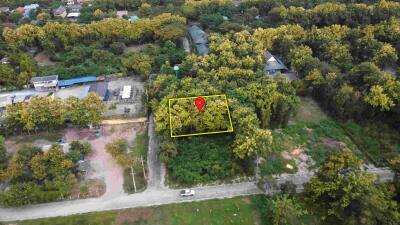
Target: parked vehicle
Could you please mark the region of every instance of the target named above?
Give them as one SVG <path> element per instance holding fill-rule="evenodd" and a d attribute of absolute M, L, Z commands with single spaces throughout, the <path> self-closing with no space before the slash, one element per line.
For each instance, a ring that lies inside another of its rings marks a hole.
<path fill-rule="evenodd" d="M 193 196 L 195 195 L 195 191 L 191 189 L 185 189 L 180 191 L 180 196 L 183 197 Z"/>

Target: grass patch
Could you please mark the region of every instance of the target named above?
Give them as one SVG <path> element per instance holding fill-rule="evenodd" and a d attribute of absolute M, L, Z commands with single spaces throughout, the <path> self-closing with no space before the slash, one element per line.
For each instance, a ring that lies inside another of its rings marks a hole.
<path fill-rule="evenodd" d="M 322 110 L 318 105 L 318 103 L 311 98 L 309 97 L 298 97 L 300 98 L 300 102 L 296 115 L 290 120 L 295 123 L 300 122 L 310 122 L 317 123 L 323 120 L 329 119 L 328 118 L 328 117 Z"/>
<path fill-rule="evenodd" d="M 61 131 L 45 132 L 41 132 L 36 134 L 19 136 L 13 136 L 7 139 L 17 142 L 15 143 L 17 144 L 27 144 L 32 143 L 38 140 L 46 140 L 50 142 L 56 142 L 63 137 L 64 133 L 60 130 Z"/>
<path fill-rule="evenodd" d="M 92 225 L 90 224 L 103 225 L 122 224 L 126 225 L 165 224 L 185 224 L 196 225 L 211 224 L 215 225 L 236 224 L 240 225 L 255 224 L 261 224 L 260 217 L 265 211 L 265 207 L 260 209 L 261 203 L 266 202 L 267 197 L 260 195 L 239 197 L 227 199 L 220 199 L 186 203 L 175 204 L 144 208 L 129 209 L 94 213 L 90 213 L 65 217 L 59 217 L 26 221 L 14 223 L 22 225 L 55 225 L 73 225 L 77 224 L 84 225 Z"/>
<path fill-rule="evenodd" d="M 130 148 L 131 154 L 138 160 L 136 164 L 133 168 L 135 174 L 136 192 L 143 192 L 146 188 L 146 181 L 144 177 L 142 164 L 141 163 L 141 156 L 146 167 L 147 154 L 149 141 L 147 133 L 147 129 L 144 131 L 138 134 L 133 142 L 132 146 Z M 131 194 L 135 193 L 131 171 L 131 168 L 126 168 L 123 173 L 124 180 L 123 187 L 125 192 Z M 147 168 L 145 168 L 147 174 Z"/>
<path fill-rule="evenodd" d="M 39 219 L 12 223 L 12 224 L 25 225 L 74 225 L 78 224 L 83 225 L 90 225 L 94 224 L 99 225 L 111 225 L 115 221 L 116 213 L 115 211 L 107 211 L 109 212 L 93 213 L 88 213 L 79 215 L 75 215 L 64 217 L 59 217 L 43 219 Z"/>
<path fill-rule="evenodd" d="M 373 163 L 378 166 L 388 166 L 388 161 L 399 154 L 400 154 L 400 133 L 392 129 L 387 126 L 375 124 L 369 124 L 361 126 L 353 122 L 349 122 L 341 124 L 343 128 L 347 134 L 352 140 L 367 157 Z"/>
<path fill-rule="evenodd" d="M 282 158 L 280 155 L 275 155 L 275 157 L 271 157 L 261 163 L 260 167 L 260 171 L 262 176 L 267 176 L 285 173 L 295 173 L 297 172 L 297 168 L 294 160 L 290 160 Z M 293 166 L 295 168 L 291 169 L 290 169 L 285 166 L 289 164 Z"/>
<path fill-rule="evenodd" d="M 147 132 L 147 128 L 145 131 L 137 135 L 134 141 L 132 149 L 134 153 L 137 157 L 143 156 L 143 159 L 146 160 L 147 156 L 147 155 L 149 140 Z"/>
<path fill-rule="evenodd" d="M 136 191 L 137 189 L 136 193 L 144 191 L 146 188 L 146 181 L 144 178 L 141 166 L 136 166 L 138 167 L 134 169 L 135 175 L 135 176 Z M 123 173 L 124 180 L 123 185 L 124 191 L 127 193 L 131 194 L 135 193 L 134 188 L 133 181 L 130 168 L 126 168 Z"/>
<path fill-rule="evenodd" d="M 356 155 L 362 159 L 366 159 L 366 158 L 351 139 L 347 136 L 346 132 L 339 123 L 331 119 L 327 119 L 319 122 L 320 123 L 308 122 L 299 122 L 280 130 L 273 131 L 273 139 L 272 150 L 275 152 L 279 152 L 286 151 L 290 152 L 296 148 L 300 148 L 306 151 L 306 152 L 315 162 L 317 166 L 326 159 L 331 154 L 339 150 L 341 146 L 345 146 L 352 150 Z"/>

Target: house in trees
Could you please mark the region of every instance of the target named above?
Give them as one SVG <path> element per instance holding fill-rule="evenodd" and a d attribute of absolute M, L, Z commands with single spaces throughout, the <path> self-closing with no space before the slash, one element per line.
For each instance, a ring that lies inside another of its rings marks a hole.
<path fill-rule="evenodd" d="M 8 59 L 8 58 L 5 57 L 0 60 L 0 64 L 2 64 L 6 65 L 10 63 Z"/>
<path fill-rule="evenodd" d="M 282 74 L 286 76 L 291 81 L 296 79 L 297 77 L 297 73 L 293 71 L 289 71 L 289 70 L 283 62 L 278 58 L 273 55 L 268 51 L 266 51 L 265 55 L 265 59 L 266 61 L 264 67 L 264 72 L 268 75 L 274 77 L 279 74 Z"/>
<path fill-rule="evenodd" d="M 76 4 L 75 0 L 63 0 L 64 3 L 68 5 L 75 5 Z"/>
<path fill-rule="evenodd" d="M 68 14 L 67 17 L 70 21 L 75 22 L 79 19 L 80 15 L 80 13 L 78 12 L 72 12 Z"/>
<path fill-rule="evenodd" d="M 128 16 L 128 11 L 126 10 L 120 10 L 122 11 L 117 11 L 116 14 L 118 18 L 123 18 Z"/>
<path fill-rule="evenodd" d="M 31 81 L 36 91 L 45 91 L 54 90 L 57 88 L 58 82 L 58 75 L 50 75 L 52 76 L 34 77 L 31 80 Z"/>
<path fill-rule="evenodd" d="M 0 13 L 3 13 L 10 12 L 10 11 L 9 7 L 0 7 Z"/>
<path fill-rule="evenodd" d="M 209 51 L 208 46 L 208 42 L 207 35 L 199 26 L 195 25 L 194 25 L 190 27 L 189 27 L 188 31 L 192 42 L 195 46 L 198 54 L 201 55 L 209 54 L 208 53 Z"/>
<path fill-rule="evenodd" d="M 65 7 L 63 6 L 62 6 L 58 7 L 59 8 L 53 10 L 53 13 L 55 17 L 60 17 L 65 18 L 67 15 L 67 11 Z"/>
<path fill-rule="evenodd" d="M 132 22 L 137 20 L 140 18 L 136 15 L 131 15 L 133 16 L 130 16 L 128 20 L 130 24 L 131 22 L 132 24 Z"/>
<path fill-rule="evenodd" d="M 30 16 L 31 12 L 31 11 L 36 10 L 39 8 L 39 4 L 31 4 L 24 6 L 24 17 L 27 18 Z"/>

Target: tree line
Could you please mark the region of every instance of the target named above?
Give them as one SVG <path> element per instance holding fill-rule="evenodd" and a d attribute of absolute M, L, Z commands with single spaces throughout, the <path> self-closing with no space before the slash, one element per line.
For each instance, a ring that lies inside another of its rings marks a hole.
<path fill-rule="evenodd" d="M 79 42 L 88 43 L 98 42 L 110 44 L 114 42 L 122 42 L 126 44 L 154 40 L 175 40 L 183 36 L 186 30 L 186 19 L 183 17 L 166 13 L 150 19 L 140 19 L 130 23 L 124 19 L 110 19 L 94 22 L 83 26 L 73 23 L 68 23 L 49 22 L 42 27 L 28 24 L 23 25 L 14 30 L 7 28 L 4 29 L 3 36 L 9 48 L 14 49 L 23 49 L 28 47 L 37 46 L 50 53 L 65 50 L 67 47 L 72 46 Z"/>
<path fill-rule="evenodd" d="M 21 131 L 25 131 L 29 133 L 33 131 L 47 130 L 48 131 L 59 128 L 67 122 L 71 123 L 78 126 L 97 125 L 101 122 L 103 113 L 105 109 L 104 103 L 102 101 L 95 93 L 89 93 L 87 97 L 81 99 L 74 97 L 70 97 L 63 101 L 57 97 L 42 97 L 34 96 L 26 103 L 16 103 L 7 106 L 5 113 L 6 117 L 5 121 L 6 129 L 5 133 Z"/>
<path fill-rule="evenodd" d="M 316 26 L 321 27 L 335 24 L 339 24 L 354 27 L 369 24 L 375 24 L 390 19 L 391 17 L 400 18 L 400 3 L 389 1 L 380 1 L 372 5 L 362 4 L 351 4 L 327 3 L 318 5 L 311 9 L 305 9 L 301 7 L 288 7 L 281 6 L 273 8 L 268 12 L 266 21 L 275 25 L 288 24 L 298 24 L 305 28 L 309 28 L 315 25 Z"/>

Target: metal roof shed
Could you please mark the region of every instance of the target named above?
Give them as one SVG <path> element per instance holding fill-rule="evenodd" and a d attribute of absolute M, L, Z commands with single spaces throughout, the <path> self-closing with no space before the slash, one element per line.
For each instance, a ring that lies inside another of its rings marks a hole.
<path fill-rule="evenodd" d="M 60 80 L 58 83 L 59 88 L 60 87 L 64 87 L 76 84 L 79 84 L 89 82 L 94 82 L 96 81 L 96 77 L 94 76 L 84 76 L 86 77 L 81 77 L 64 80 Z"/>

